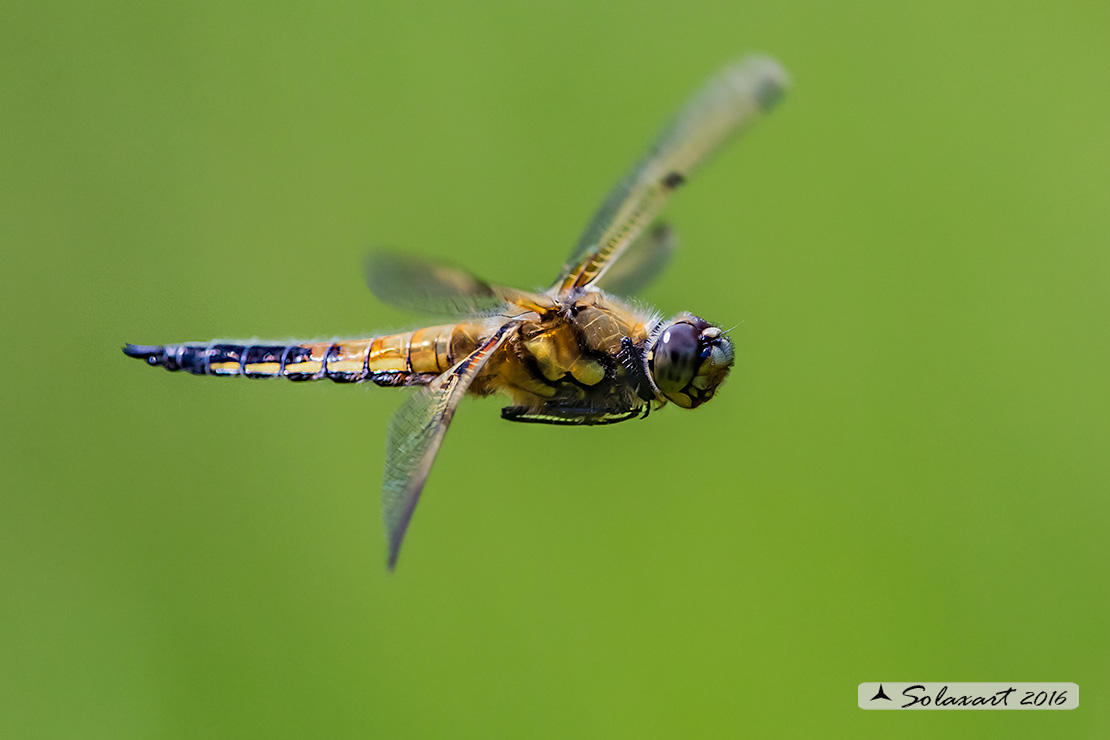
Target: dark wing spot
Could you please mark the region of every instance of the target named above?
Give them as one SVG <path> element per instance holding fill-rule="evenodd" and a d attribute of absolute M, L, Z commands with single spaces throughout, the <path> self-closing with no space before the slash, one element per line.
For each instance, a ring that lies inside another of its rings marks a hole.
<path fill-rule="evenodd" d="M 755 92 L 756 101 L 764 111 L 769 111 L 779 102 L 785 93 L 785 89 L 781 83 L 775 80 L 763 80 Z"/>
<path fill-rule="evenodd" d="M 680 172 L 670 172 L 663 178 L 661 182 L 664 187 L 673 190 L 685 183 L 685 178 Z"/>

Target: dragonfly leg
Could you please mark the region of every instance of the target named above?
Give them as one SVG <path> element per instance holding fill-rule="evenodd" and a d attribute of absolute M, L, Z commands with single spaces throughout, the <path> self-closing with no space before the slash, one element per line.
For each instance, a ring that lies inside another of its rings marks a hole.
<path fill-rule="evenodd" d="M 619 409 L 605 409 L 570 407 L 547 404 L 539 410 L 523 406 L 511 406 L 502 408 L 502 418 L 509 421 L 569 426 L 587 426 L 612 424 L 646 416 L 643 408 Z"/>

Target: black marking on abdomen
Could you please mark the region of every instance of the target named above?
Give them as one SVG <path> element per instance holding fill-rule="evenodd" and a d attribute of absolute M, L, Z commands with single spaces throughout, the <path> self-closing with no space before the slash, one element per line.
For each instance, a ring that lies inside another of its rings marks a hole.
<path fill-rule="evenodd" d="M 143 361 L 152 366 L 159 366 L 171 371 L 183 370 L 195 375 L 242 376 L 252 378 L 284 377 L 294 381 L 316 380 L 326 377 L 338 383 L 353 383 L 369 380 L 381 386 L 390 387 L 428 384 L 438 373 L 419 373 L 404 371 L 370 371 L 369 366 L 369 346 L 356 371 L 343 371 L 329 367 L 329 363 L 337 364 L 341 357 L 346 363 L 352 360 L 353 356 L 344 356 L 344 343 L 328 343 L 326 352 L 314 355 L 320 359 L 319 369 L 314 372 L 292 372 L 288 369 L 312 361 L 314 354 L 322 348 L 322 343 L 302 345 L 267 344 L 253 345 L 211 342 L 207 344 L 147 345 L 126 344 L 123 348 L 124 354 Z M 262 364 L 269 365 L 264 371 L 248 369 Z"/>
<path fill-rule="evenodd" d="M 305 373 L 287 372 L 286 368 L 290 365 L 308 361 L 311 357 L 311 350 L 305 346 L 292 345 L 287 348 L 282 359 L 282 365 L 281 372 L 283 376 L 292 381 L 304 381 L 313 380 L 320 376 L 318 373 Z"/>
<path fill-rule="evenodd" d="M 325 355 L 324 366 L 324 375 L 334 382 L 341 383 L 348 383 L 359 382 L 364 378 L 362 370 L 351 372 L 344 372 L 332 370 L 328 367 L 329 363 L 339 359 L 342 349 L 341 344 L 335 342 L 329 348 Z M 362 366 L 366 367 L 365 359 Z"/>
<path fill-rule="evenodd" d="M 408 379 L 409 373 L 397 371 L 382 371 L 371 374 L 369 379 L 378 386 L 385 387 L 400 387 L 406 385 L 406 380 Z"/>
<path fill-rule="evenodd" d="M 246 377 L 253 378 L 262 378 L 275 377 L 281 373 L 283 355 L 288 351 L 286 345 L 260 345 L 247 347 L 243 355 L 241 366 Z M 278 369 L 272 372 L 247 372 L 247 366 L 266 363 L 279 365 Z"/>
<path fill-rule="evenodd" d="M 176 347 L 175 359 L 179 369 L 183 370 L 192 374 L 201 375 L 207 374 L 208 350 L 208 345 L 180 345 Z"/>
<path fill-rule="evenodd" d="M 435 373 L 411 373 L 403 371 L 391 371 L 372 372 L 366 379 L 381 387 L 402 387 L 427 385 L 439 376 Z"/>
<path fill-rule="evenodd" d="M 214 344 L 207 348 L 201 347 L 186 347 L 195 351 L 199 350 L 196 354 L 201 355 L 202 369 L 196 374 L 208 374 L 222 376 L 230 376 L 242 374 L 242 369 L 245 349 L 243 345 L 225 344 Z M 213 367 L 217 365 L 232 365 L 232 367 Z"/>

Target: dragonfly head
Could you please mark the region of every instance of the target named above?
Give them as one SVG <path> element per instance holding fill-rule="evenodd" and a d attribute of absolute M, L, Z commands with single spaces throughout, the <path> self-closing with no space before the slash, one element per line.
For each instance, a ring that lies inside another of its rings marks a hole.
<path fill-rule="evenodd" d="M 683 408 L 692 409 L 709 400 L 727 376 L 734 362 L 734 350 L 731 342 L 721 329 L 692 314 L 681 314 L 663 326 L 657 335 L 648 356 L 648 368 L 655 384 L 666 399 Z"/>

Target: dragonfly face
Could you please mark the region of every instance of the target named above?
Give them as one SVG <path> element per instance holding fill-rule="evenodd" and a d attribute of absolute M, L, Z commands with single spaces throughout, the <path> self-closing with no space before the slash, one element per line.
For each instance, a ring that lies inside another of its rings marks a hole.
<path fill-rule="evenodd" d="M 662 328 L 648 355 L 648 367 L 655 384 L 665 398 L 682 408 L 693 409 L 709 400 L 727 376 L 734 362 L 734 350 L 731 342 L 721 329 L 698 317 L 689 314 L 678 317 Z"/>
<path fill-rule="evenodd" d="M 452 322 L 401 333 L 350 340 L 280 343 L 211 342 L 145 346 L 127 344 L 123 351 L 152 365 L 195 374 L 373 383 L 385 387 L 414 386 L 417 390 L 391 419 L 387 440 L 382 497 L 390 569 L 394 566 L 411 517 L 434 460 L 462 396 L 506 395 L 512 404 L 502 409 L 502 418 L 513 421 L 576 426 L 609 424 L 641 417 L 669 403 L 691 410 L 711 399 L 734 365 L 734 345 L 722 330 L 689 312 L 666 321 L 615 296 L 632 294 L 659 274 L 676 245 L 669 227 L 646 229 L 667 199 L 711 153 L 770 109 L 786 86 L 786 74 L 772 59 L 752 57 L 725 68 L 687 103 L 635 167 L 614 188 L 584 232 L 560 276 L 548 291 L 536 293 L 493 285 L 459 269 L 410 257 L 378 253 L 367 262 L 368 284 L 377 297 L 397 305 L 452 316 Z"/>

